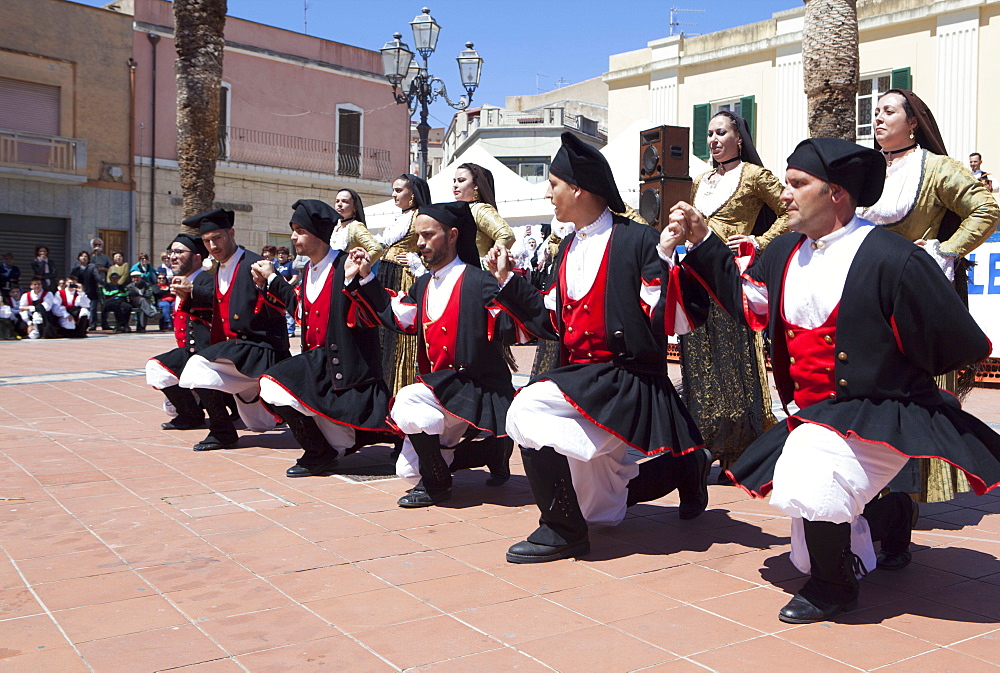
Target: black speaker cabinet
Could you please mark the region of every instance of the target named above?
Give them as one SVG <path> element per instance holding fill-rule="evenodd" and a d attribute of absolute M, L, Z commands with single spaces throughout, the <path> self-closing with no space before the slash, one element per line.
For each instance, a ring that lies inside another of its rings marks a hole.
<path fill-rule="evenodd" d="M 640 132 L 640 180 L 656 179 L 661 177 L 682 178 L 689 177 L 689 129 L 685 127 L 668 126 L 664 125 Z"/>
<path fill-rule="evenodd" d="M 692 180 L 686 177 L 680 178 L 663 177 L 658 179 L 646 180 L 640 185 L 639 212 L 648 223 L 660 230 L 664 227 L 671 208 L 679 201 L 691 202 Z"/>

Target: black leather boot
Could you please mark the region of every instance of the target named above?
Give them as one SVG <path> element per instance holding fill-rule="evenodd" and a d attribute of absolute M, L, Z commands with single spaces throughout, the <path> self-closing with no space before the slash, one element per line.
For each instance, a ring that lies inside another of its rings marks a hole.
<path fill-rule="evenodd" d="M 856 608 L 859 594 L 858 574 L 867 574 L 858 557 L 851 551 L 850 544 L 851 528 L 849 523 L 836 524 L 828 522 L 817 522 L 804 520 L 804 530 L 811 566 L 811 577 L 797 594 L 779 611 L 779 621 L 796 624 L 826 621 L 839 614 Z"/>
<path fill-rule="evenodd" d="M 228 413 L 225 400 L 226 394 L 216 390 L 199 388 L 195 390 L 203 406 L 208 414 L 209 424 L 209 433 L 204 440 L 194 445 L 193 450 L 198 451 L 204 451 L 234 448 L 238 440 L 238 434 Z"/>
<path fill-rule="evenodd" d="M 581 556 L 590 552 L 587 523 L 578 503 L 567 458 L 550 447 L 544 447 L 540 449 L 522 448 L 522 460 L 535 502 L 540 511 L 539 527 L 527 539 L 510 547 L 506 555 L 506 560 L 511 563 L 536 563 Z"/>
<path fill-rule="evenodd" d="M 165 430 L 180 430 L 199 429 L 204 427 L 205 423 L 204 413 L 195 398 L 194 393 L 189 389 L 181 388 L 178 384 L 161 389 L 161 391 L 174 407 L 178 415 L 169 421 L 161 424 L 161 428 Z"/>
<path fill-rule="evenodd" d="M 629 482 L 627 505 L 632 506 L 641 502 L 649 502 L 665 496 L 675 489 L 679 489 L 680 498 L 679 517 L 685 520 L 694 519 L 704 511 L 708 504 L 708 491 L 707 480 L 712 460 L 708 449 L 698 449 L 678 458 L 667 452 L 639 464 L 639 475 Z"/>
<path fill-rule="evenodd" d="M 275 412 L 288 424 L 293 436 L 303 449 L 304 453 L 297 461 L 295 465 L 286 470 L 286 477 L 328 476 L 335 471 L 338 461 L 338 451 L 330 445 L 322 433 L 313 417 L 307 416 L 290 407 L 282 406 L 275 408 Z"/>
<path fill-rule="evenodd" d="M 448 465 L 441 453 L 441 447 L 438 435 L 420 433 L 408 436 L 419 459 L 420 482 L 410 492 L 399 499 L 397 505 L 406 508 L 427 507 L 450 499 L 451 495 L 452 476 Z"/>
<path fill-rule="evenodd" d="M 892 492 L 867 504 L 862 514 L 869 524 L 872 540 L 881 542 L 876 568 L 884 570 L 901 570 L 910 564 L 913 556 L 909 550 L 912 531 L 919 517 L 919 507 L 906 493 Z"/>

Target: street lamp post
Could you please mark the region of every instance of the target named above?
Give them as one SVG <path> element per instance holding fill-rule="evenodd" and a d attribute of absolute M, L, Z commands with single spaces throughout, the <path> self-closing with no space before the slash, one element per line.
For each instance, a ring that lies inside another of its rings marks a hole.
<path fill-rule="evenodd" d="M 394 98 L 398 104 L 407 104 L 411 118 L 419 105 L 420 121 L 417 127 L 420 142 L 419 165 L 420 177 L 427 178 L 428 142 L 430 126 L 428 122 L 428 106 L 439 97 L 444 98 L 448 105 L 458 110 L 467 109 L 479 84 L 483 60 L 475 49 L 472 42 L 467 42 L 466 47 L 457 58 L 462 84 L 467 93 L 454 102 L 449 98 L 443 81 L 429 73 L 428 58 L 436 49 L 440 27 L 425 6 L 420 14 L 410 23 L 416 49 L 422 58 L 422 65 L 414 59 L 414 54 L 402 40 L 402 33 L 394 33 L 393 39 L 385 44 L 381 50 L 385 75 L 392 85 Z"/>

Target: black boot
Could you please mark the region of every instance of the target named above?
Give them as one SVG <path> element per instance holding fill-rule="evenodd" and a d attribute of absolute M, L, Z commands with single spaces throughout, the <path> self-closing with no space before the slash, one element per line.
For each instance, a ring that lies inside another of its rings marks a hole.
<path fill-rule="evenodd" d="M 856 609 L 859 592 L 858 574 L 867 574 L 859 559 L 850 549 L 851 526 L 848 522 L 839 524 L 803 520 L 804 532 L 811 565 L 811 577 L 797 594 L 779 611 L 779 618 L 782 622 L 798 624 L 826 621 L 840 613 Z"/>
<path fill-rule="evenodd" d="M 238 439 L 238 434 L 228 413 L 225 401 L 226 394 L 219 391 L 210 389 L 199 388 L 195 390 L 203 406 L 208 414 L 209 424 L 209 433 L 204 440 L 194 445 L 193 450 L 198 451 L 204 451 L 234 448 Z"/>
<path fill-rule="evenodd" d="M 658 499 L 678 488 L 680 496 L 679 517 L 685 520 L 694 519 L 706 509 L 708 502 L 707 480 L 712 460 L 708 449 L 698 449 L 684 456 L 678 457 L 666 452 L 639 465 L 640 474 L 629 482 L 627 506 Z"/>
<path fill-rule="evenodd" d="M 419 459 L 420 482 L 407 494 L 398 500 L 398 505 L 407 508 L 427 507 L 448 500 L 451 496 L 452 477 L 449 467 L 442 454 L 438 435 L 428 435 L 426 432 L 408 436 Z"/>
<path fill-rule="evenodd" d="M 494 437 L 493 455 L 487 465 L 490 472 L 490 476 L 485 483 L 488 486 L 500 486 L 505 484 L 511 477 L 509 462 L 513 452 L 514 442 L 512 438 L 508 437 Z"/>
<path fill-rule="evenodd" d="M 450 467 L 452 473 L 462 469 L 469 469 L 481 467 L 488 467 L 491 476 L 484 483 L 489 486 L 501 486 L 510 479 L 509 460 L 513 450 L 513 440 L 507 437 L 490 436 L 482 439 L 466 438 L 454 447 L 455 455 Z"/>
<path fill-rule="evenodd" d="M 573 484 L 568 459 L 549 446 L 540 449 L 522 448 L 521 455 L 526 474 L 535 501 L 540 510 L 539 527 L 526 540 L 511 546 L 506 555 L 506 561 L 513 563 L 529 563 L 544 562 L 585 555 L 590 551 L 587 524 L 579 505 Z"/>
<path fill-rule="evenodd" d="M 169 421 L 160 425 L 163 430 L 186 430 L 203 428 L 205 424 L 204 413 L 200 407 L 191 390 L 175 385 L 161 389 L 161 391 L 174 407 L 178 415 Z"/>
<path fill-rule="evenodd" d="M 298 459 L 295 465 L 286 470 L 286 477 L 328 476 L 336 469 L 338 460 L 338 451 L 330 445 L 322 433 L 313 417 L 307 416 L 290 407 L 277 407 L 275 410 L 288 425 L 293 435 L 304 451 L 303 456 Z"/>
<path fill-rule="evenodd" d="M 909 549 L 912 530 L 919 517 L 919 510 L 917 505 L 906 493 L 894 492 L 874 500 L 867 504 L 862 514 L 869 524 L 872 540 L 881 542 L 879 554 L 877 558 L 877 568 L 885 570 L 900 570 L 909 565 L 913 557 Z"/>

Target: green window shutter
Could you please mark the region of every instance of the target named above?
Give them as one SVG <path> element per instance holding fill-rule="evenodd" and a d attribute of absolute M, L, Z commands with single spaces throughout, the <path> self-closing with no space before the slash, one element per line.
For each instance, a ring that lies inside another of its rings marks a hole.
<path fill-rule="evenodd" d="M 893 88 L 910 90 L 912 87 L 912 81 L 910 67 L 896 69 L 891 72 L 891 87 Z"/>
<path fill-rule="evenodd" d="M 756 144 L 756 117 L 755 98 L 752 94 L 751 96 L 741 97 L 740 102 L 741 116 L 747 121 L 751 134 L 751 138 Z"/>
<path fill-rule="evenodd" d="M 708 127 L 711 114 L 711 106 L 708 104 L 699 104 L 693 106 L 692 138 L 692 147 L 694 155 L 706 161 L 710 156 L 707 139 Z"/>

